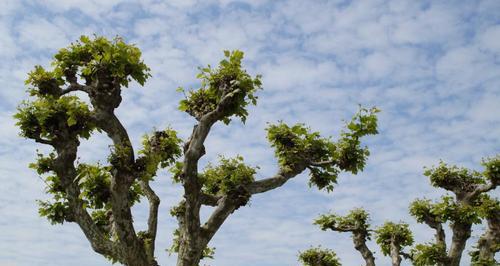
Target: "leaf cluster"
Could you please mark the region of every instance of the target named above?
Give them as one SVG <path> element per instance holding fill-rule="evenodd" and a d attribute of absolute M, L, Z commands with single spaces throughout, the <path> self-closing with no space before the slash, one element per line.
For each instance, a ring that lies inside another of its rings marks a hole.
<path fill-rule="evenodd" d="M 91 132 L 95 129 L 95 125 L 92 120 L 92 114 L 87 104 L 81 101 L 75 96 L 71 96 L 53 97 L 49 96 L 47 97 L 39 98 L 33 101 L 24 101 L 18 108 L 18 112 L 13 116 L 17 120 L 16 124 L 21 130 L 21 136 L 33 139 L 41 139 L 52 140 L 56 139 L 64 134 L 73 134 L 80 137 L 89 138 Z"/>
<path fill-rule="evenodd" d="M 421 223 L 426 221 L 427 217 L 431 217 L 435 222 L 442 223 L 449 221 L 454 223 L 469 224 L 476 224 L 481 222 L 479 214 L 479 202 L 475 202 L 471 205 L 467 205 L 456 201 L 452 196 L 443 196 L 440 201 L 432 203 L 432 201 L 425 199 L 417 199 L 410 204 L 410 214 L 416 218 L 417 222 Z"/>
<path fill-rule="evenodd" d="M 40 216 L 45 217 L 49 220 L 51 224 L 61 224 L 65 221 L 71 220 L 71 212 L 69 206 L 68 200 L 61 199 L 51 203 L 50 201 L 38 201 L 39 207 L 38 211 Z"/>
<path fill-rule="evenodd" d="M 494 157 L 483 160 L 482 164 L 485 168 L 485 170 L 483 174 L 492 184 L 496 184 L 496 185 L 500 184 L 500 155 L 497 155 Z"/>
<path fill-rule="evenodd" d="M 314 185 L 321 189 L 332 191 L 340 171 L 348 171 L 355 174 L 364 168 L 369 151 L 366 147 L 361 147 L 361 143 L 360 138 L 366 135 L 377 133 L 377 120 L 376 113 L 380 111 L 375 108 L 369 109 L 361 108 L 358 112 L 346 126 L 346 130 L 342 132 L 339 140 L 336 143 L 329 138 L 322 138 L 318 132 L 314 132 L 303 124 L 297 124 L 290 126 L 282 122 L 275 125 L 270 125 L 267 129 L 267 137 L 272 146 L 275 150 L 275 154 L 282 169 L 286 171 L 292 171 L 301 167 L 307 167 L 310 171 L 310 185 Z"/>
<path fill-rule="evenodd" d="M 257 98 L 254 94 L 262 86 L 260 74 L 253 78 L 243 69 L 241 63 L 244 53 L 238 50 L 233 51 L 224 51 L 225 59 L 221 60 L 217 68 L 212 68 L 209 66 L 201 68 L 197 78 L 201 80 L 201 87 L 196 90 L 190 90 L 186 92 L 182 87 L 177 90 L 185 93 L 186 98 L 180 101 L 179 110 L 184 111 L 199 120 L 204 115 L 215 110 L 218 105 L 222 113 L 220 119 L 227 125 L 230 121 L 230 117 L 234 115 L 245 122 L 248 114 L 246 107 L 250 104 L 256 105 Z M 219 106 L 220 102 L 226 97 L 230 97 L 229 101 L 225 102 L 224 106 Z"/>
<path fill-rule="evenodd" d="M 203 191 L 208 194 L 217 195 L 225 195 L 236 190 L 241 187 L 251 183 L 255 180 L 256 169 L 245 164 L 244 164 L 242 155 L 234 158 L 228 158 L 220 157 L 218 166 L 214 166 L 210 163 L 199 176 L 202 181 L 203 187 Z"/>
<path fill-rule="evenodd" d="M 116 84 L 128 87 L 129 82 L 133 80 L 137 81 L 140 85 L 144 85 L 145 81 L 151 76 L 149 72 L 150 70 L 141 59 L 141 50 L 134 45 L 126 44 L 121 37 L 116 37 L 112 40 L 102 37 L 95 36 L 92 39 L 86 36 L 81 36 L 79 41 L 72 43 L 69 47 L 61 49 L 54 57 L 53 65 L 54 67 L 53 76 L 57 81 L 63 78 L 70 79 L 77 73 L 87 81 L 92 81 L 105 75 L 105 78 Z"/>
<path fill-rule="evenodd" d="M 304 251 L 299 254 L 299 259 L 303 264 L 305 266 L 341 266 L 340 260 L 338 258 L 336 254 L 333 250 L 321 248 L 322 247 L 315 247 Z"/>
<path fill-rule="evenodd" d="M 145 179 L 149 179 L 155 176 L 158 167 L 165 168 L 174 163 L 177 158 L 181 155 L 181 150 L 180 145 L 182 141 L 181 139 L 177 137 L 177 132 L 172 129 L 168 128 L 162 131 L 156 131 L 151 135 L 144 135 L 142 143 L 143 147 L 139 152 L 142 156 L 138 158 L 136 162 L 142 175 L 141 177 Z"/>
<path fill-rule="evenodd" d="M 378 122 L 377 114 L 381 111 L 375 107 L 369 109 L 361 107 L 358 111 L 346 125 L 346 129 L 341 134 L 340 139 L 336 142 L 337 152 L 335 158 L 338 166 L 341 170 L 350 172 L 356 174 L 364 169 L 369 152 L 367 147 L 362 147 L 361 144 L 360 138 L 365 136 L 378 134 L 377 124 Z"/>
<path fill-rule="evenodd" d="M 441 244 L 432 243 L 428 244 L 417 244 L 411 251 L 411 255 L 412 261 L 415 266 L 432 266 L 441 263 L 446 263 L 448 259 L 445 246 Z"/>
<path fill-rule="evenodd" d="M 365 209 L 357 208 L 352 210 L 345 216 L 341 216 L 334 214 L 326 214 L 322 215 L 314 221 L 314 225 L 315 224 L 320 226 L 321 230 L 325 230 L 329 229 L 335 231 L 368 231 L 370 226 L 369 223 L 369 216 Z"/>
<path fill-rule="evenodd" d="M 81 196 L 89 208 L 96 209 L 102 209 L 100 208 L 110 209 L 109 203 L 111 195 L 110 187 L 112 174 L 111 173 L 111 167 L 104 167 L 98 164 L 97 165 L 85 164 L 79 164 L 76 169 L 77 171 L 77 176 L 75 180 L 79 185 L 81 192 Z M 140 201 L 140 197 L 144 195 L 137 181 L 135 181 L 131 186 L 129 191 L 128 200 L 129 205 L 131 206 Z"/>
<path fill-rule="evenodd" d="M 476 171 L 468 170 L 470 169 L 455 166 L 447 164 L 441 161 L 437 167 L 434 167 L 425 169 L 424 175 L 430 178 L 431 183 L 434 187 L 438 187 L 454 192 L 454 193 L 471 192 L 480 184 L 485 184 L 485 180 L 482 174 Z"/>
<path fill-rule="evenodd" d="M 391 246 L 391 242 L 401 247 L 409 246 L 413 244 L 413 236 L 411 232 L 407 223 L 403 223 L 385 222 L 382 226 L 378 227 L 375 232 L 376 234 L 376 240 L 377 244 L 381 247 L 382 253 L 386 256 L 390 254 Z"/>

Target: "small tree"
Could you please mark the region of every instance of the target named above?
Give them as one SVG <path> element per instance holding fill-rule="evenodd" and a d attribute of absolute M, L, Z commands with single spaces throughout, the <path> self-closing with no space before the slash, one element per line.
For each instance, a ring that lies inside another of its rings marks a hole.
<path fill-rule="evenodd" d="M 498 200 L 490 198 L 486 193 L 495 189 L 500 182 L 500 155 L 483 161 L 485 168 L 484 172 L 473 171 L 468 169 L 448 165 L 442 162 L 436 167 L 427 169 L 424 173 L 430 179 L 432 186 L 453 192 L 454 196 L 446 195 L 442 197 L 440 201 L 434 202 L 428 199 L 419 199 L 413 202 L 410 207 L 410 214 L 416 218 L 419 223 L 424 223 L 435 230 L 435 243 L 419 244 L 414 248 L 412 257 L 416 265 L 445 265 L 458 266 L 467 242 L 471 235 L 472 225 L 481 223 L 482 219 L 486 219 L 489 226 L 488 230 L 479 241 L 478 245 L 480 252 L 473 256 L 473 263 L 477 265 L 494 265 L 494 253 L 498 251 L 498 237 L 500 233 L 498 225 Z M 452 234 L 452 241 L 448 250 L 446 241 L 444 226 L 446 222 L 450 223 Z M 482 264 L 477 264 L 483 260 Z"/>
<path fill-rule="evenodd" d="M 382 253 L 391 257 L 392 265 L 400 265 L 402 257 L 410 259 L 413 264 L 419 266 L 459 266 L 461 258 L 467 242 L 471 235 L 473 224 L 480 224 L 484 219 L 487 223 L 487 229 L 479 239 L 474 249 L 471 253 L 471 265 L 482 266 L 493 266 L 498 264 L 494 257 L 496 253 L 500 251 L 500 200 L 490 197 L 487 193 L 495 189 L 500 181 L 500 156 L 482 161 L 485 169 L 482 173 L 455 166 L 450 166 L 442 162 L 436 167 L 426 169 L 424 175 L 428 176 L 433 186 L 445 189 L 454 193 L 455 197 L 448 195 L 443 196 L 439 202 L 433 202 L 428 199 L 418 199 L 410 204 L 410 214 L 416 218 L 417 222 L 426 224 L 435 230 L 435 242 L 426 244 L 418 244 L 412 248 L 410 253 L 404 252 L 403 247 L 413 245 L 413 237 L 409 228 L 408 224 L 387 222 L 382 226 L 375 230 L 376 241 L 381 247 Z M 361 254 L 365 261 L 367 266 L 375 266 L 375 259 L 372 252 L 367 248 L 366 241 L 370 239 L 371 232 L 368 213 L 362 209 L 355 209 L 345 216 L 341 216 L 334 214 L 321 215 L 315 222 L 323 230 L 329 230 L 352 233 L 355 247 Z M 449 221 L 452 232 L 451 248 L 447 249 L 444 226 Z M 334 251 L 327 251 L 316 248 L 304 252 L 310 257 L 317 253 L 316 258 L 321 258 L 320 254 Z"/>
<path fill-rule="evenodd" d="M 360 142 L 361 137 L 377 133 L 377 109 L 360 109 L 336 141 L 322 137 L 301 123 L 291 126 L 281 123 L 267 127 L 267 136 L 278 158 L 279 170 L 274 176 L 255 181 L 256 168 L 245 165 L 242 157 L 220 159 L 220 165 L 209 164 L 202 172 L 198 168 L 199 159 L 206 153 L 204 143 L 213 125 L 220 121 L 228 125 L 235 117 L 244 122 L 248 115 L 247 106 L 258 102 L 255 94 L 261 87 L 260 76 L 251 77 L 242 67 L 243 52 L 224 52 L 225 57 L 216 68 L 206 67 L 197 76 L 201 81 L 200 89 L 184 91 L 186 98 L 180 102 L 179 109 L 193 116 L 197 121 L 188 140 L 183 142 L 171 128 L 156 131 L 144 137 L 141 149 L 136 152 L 123 125 L 113 111 L 120 106 L 122 90 L 134 80 L 143 85 L 150 76 L 149 69 L 142 60 L 140 49 L 117 38 L 111 41 L 102 37 L 90 38 L 82 36 L 80 40 L 61 50 L 54 57 L 52 72 L 37 65 L 26 80 L 32 100 L 21 103 L 15 116 L 22 136 L 53 147 L 54 151 L 47 155 L 39 154 L 38 160 L 30 166 L 44 176 L 47 184 L 47 192 L 53 196 L 53 200 L 40 202 L 40 213 L 53 223 L 74 222 L 78 224 L 94 250 L 113 261 L 135 266 L 158 265 L 154 255 L 156 238 L 159 198 L 150 186 L 159 169 L 170 167 L 174 180 L 184 187 L 184 199 L 170 212 L 178 219 L 179 227 L 175 232 L 171 251 L 178 252 L 178 266 L 197 266 L 201 259 L 212 254 L 208 244 L 225 220 L 238 208 L 247 204 L 251 196 L 278 188 L 305 170 L 309 170 L 310 186 L 332 191 L 340 171 L 355 173 L 363 169 L 369 152 Z M 77 153 L 81 138 L 88 139 L 94 131 L 105 132 L 114 143 L 106 164 L 85 164 L 77 161 Z M 147 231 L 136 232 L 130 208 L 143 197 L 150 202 Z M 199 215 L 203 205 L 214 208 L 207 221 L 202 222 Z M 91 107 L 71 93 L 76 91 L 88 94 Z"/>
<path fill-rule="evenodd" d="M 409 224 L 401 223 L 386 222 L 375 230 L 370 229 L 369 219 L 369 215 L 364 209 L 358 208 L 352 210 L 345 216 L 341 216 L 333 213 L 322 215 L 313 222 L 321 227 L 322 230 L 330 230 L 340 232 L 348 232 L 352 233 L 352 237 L 355 249 L 359 252 L 365 261 L 366 266 L 375 266 L 375 258 L 372 251 L 367 247 L 366 242 L 371 239 L 371 233 L 375 231 L 376 241 L 380 246 L 383 254 L 392 258 L 392 265 L 400 265 L 401 261 L 401 255 L 407 255 L 403 252 L 403 248 L 413 244 L 413 237 L 408 225 Z M 325 251 L 318 248 L 314 249 L 310 249 L 301 254 L 318 254 Z"/>

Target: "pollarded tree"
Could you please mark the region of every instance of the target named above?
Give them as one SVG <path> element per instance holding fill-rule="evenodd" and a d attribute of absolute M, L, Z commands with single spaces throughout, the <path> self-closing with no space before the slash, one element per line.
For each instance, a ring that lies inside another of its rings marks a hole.
<path fill-rule="evenodd" d="M 330 230 L 340 232 L 348 232 L 352 233 L 352 237 L 355 249 L 359 252 L 365 261 L 365 266 L 375 266 L 375 258 L 372 251 L 368 247 L 366 243 L 370 239 L 373 231 L 376 237 L 376 242 L 381 247 L 382 253 L 386 256 L 390 256 L 392 261 L 392 265 L 397 266 L 401 264 L 402 256 L 408 257 L 403 250 L 404 247 L 412 245 L 413 241 L 413 237 L 407 223 L 400 223 L 386 222 L 375 230 L 370 229 L 369 219 L 369 215 L 364 209 L 358 208 L 351 210 L 347 215 L 342 216 L 332 213 L 321 215 L 314 223 L 318 225 L 323 230 Z M 329 251 L 318 248 L 314 248 L 301 253 L 299 258 L 304 262 L 303 257 L 305 253 L 311 258 L 315 254 L 331 253 L 334 251 Z M 316 258 L 320 258 L 317 254 Z"/>
<path fill-rule="evenodd" d="M 419 199 L 413 202 L 410 207 L 410 214 L 416 218 L 419 223 L 424 223 L 435 230 L 435 242 L 427 244 L 416 245 L 411 255 L 415 265 L 444 265 L 456 266 L 460 265 L 461 258 L 467 242 L 471 235 L 473 224 L 479 224 L 484 218 L 488 223 L 488 228 L 477 244 L 478 250 L 472 254 L 472 265 L 497 265 L 494 259 L 494 255 L 499 249 L 499 241 L 500 229 L 498 221 L 499 207 L 498 200 L 490 198 L 487 193 L 497 188 L 500 182 L 500 156 L 493 157 L 482 162 L 486 169 L 483 173 L 467 169 L 448 165 L 442 162 L 436 167 L 427 169 L 424 174 L 429 177 L 432 185 L 452 192 L 454 196 L 446 195 L 436 202 L 426 199 Z M 449 249 L 447 246 L 444 227 L 448 221 L 452 232 L 452 240 Z"/>
<path fill-rule="evenodd" d="M 245 165 L 242 157 L 220 159 L 220 165 L 208 165 L 202 172 L 198 168 L 199 159 L 206 153 L 204 143 L 213 125 L 220 121 L 228 125 L 234 117 L 244 122 L 248 114 L 247 107 L 257 101 L 255 94 L 261 87 L 260 76 L 252 77 L 240 66 L 244 54 L 239 51 L 227 52 L 217 68 L 200 68 L 201 87 L 195 90 L 184 91 L 186 98 L 180 102 L 180 109 L 197 119 L 191 135 L 184 143 L 170 127 L 144 136 L 142 148 L 136 152 L 125 128 L 113 111 L 120 106 L 122 90 L 134 79 L 142 86 L 150 75 L 149 68 L 142 62 L 140 49 L 117 38 L 111 41 L 101 37 L 90 38 L 83 36 L 79 40 L 55 54 L 51 72 L 37 65 L 26 80 L 32 100 L 21 103 L 15 116 L 22 136 L 53 147 L 53 151 L 47 155 L 40 154 L 38 160 L 30 166 L 44 176 L 47 184 L 47 192 L 53 195 L 52 201 L 40 202 L 40 213 L 53 223 L 74 222 L 78 224 L 95 251 L 114 261 L 133 266 L 158 265 L 154 255 L 156 238 L 159 198 L 150 186 L 159 169 L 170 167 L 174 180 L 184 187 L 184 198 L 171 212 L 178 219 L 179 227 L 174 236 L 174 244 L 171 250 L 178 253 L 178 266 L 197 266 L 203 257 L 213 255 L 208 244 L 225 220 L 238 208 L 246 205 L 252 195 L 273 190 L 304 171 L 309 169 L 310 185 L 332 191 L 340 171 L 355 173 L 363 169 L 369 152 L 360 142 L 361 137 L 377 133 L 377 109 L 361 109 L 346 126 L 336 141 L 322 137 L 301 123 L 291 126 L 281 123 L 267 127 L 267 136 L 278 158 L 279 170 L 274 176 L 255 181 L 256 168 Z M 94 131 L 105 132 L 114 144 L 106 164 L 84 164 L 76 161 L 80 138 L 89 138 Z M 149 214 L 146 231 L 136 232 L 132 219 L 131 206 L 145 196 L 149 203 Z M 208 220 L 200 221 L 200 209 L 204 206 L 213 208 Z M 76 92 L 88 94 L 90 106 L 80 99 Z"/>

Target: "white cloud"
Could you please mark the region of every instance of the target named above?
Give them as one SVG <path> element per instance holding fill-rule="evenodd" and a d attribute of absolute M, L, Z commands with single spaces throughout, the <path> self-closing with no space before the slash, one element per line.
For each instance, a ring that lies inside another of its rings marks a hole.
<path fill-rule="evenodd" d="M 69 41 L 64 32 L 62 28 L 48 21 L 47 19 L 38 17 L 39 18 L 33 18 L 22 22 L 16 26 L 16 30 L 19 34 L 19 39 L 21 44 L 26 47 L 30 49 L 36 50 L 49 49 L 53 51 L 57 49 L 56 47 L 64 47 L 68 45 Z"/>

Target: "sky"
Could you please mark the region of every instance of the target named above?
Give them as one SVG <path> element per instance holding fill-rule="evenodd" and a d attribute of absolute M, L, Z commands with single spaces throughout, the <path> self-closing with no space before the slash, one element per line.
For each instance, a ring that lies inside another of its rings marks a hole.
<path fill-rule="evenodd" d="M 20 137 L 12 117 L 18 104 L 27 97 L 24 84 L 28 72 L 36 65 L 50 66 L 53 54 L 84 34 L 122 37 L 142 50 L 144 61 L 152 69 L 152 76 L 142 88 L 137 83 L 123 90 L 123 101 L 117 112 L 137 149 L 142 135 L 156 128 L 172 127 L 186 140 L 196 120 L 176 108 L 183 95 L 175 91 L 177 87 L 198 88 L 197 67 L 216 64 L 223 56 L 223 50 L 239 49 L 245 52 L 244 65 L 250 74 L 263 74 L 263 91 L 258 92 L 258 106 L 250 108 L 246 125 L 236 120 L 228 126 L 216 124 L 206 142 L 207 153 L 201 163 L 216 162 L 218 154 L 228 156 L 243 155 L 247 164 L 261 167 L 256 178 L 267 178 L 277 170 L 277 162 L 265 137 L 265 125 L 281 120 L 290 123 L 302 122 L 326 136 L 337 137 L 343 125 L 356 111 L 359 105 L 376 106 L 382 110 L 379 116 L 380 134 L 363 140 L 371 152 L 365 171 L 356 176 L 342 173 L 333 192 L 327 193 L 308 186 L 307 174 L 302 174 L 278 189 L 254 196 L 249 205 L 239 209 L 230 216 L 209 245 L 216 248 L 215 259 L 206 261 L 201 265 L 224 266 L 296 266 L 298 251 L 317 245 L 335 250 L 344 265 L 362 265 L 362 258 L 355 250 L 348 234 L 322 231 L 311 223 L 318 215 L 331 211 L 342 214 L 357 206 L 369 210 L 374 228 L 387 220 L 408 222 L 419 244 L 433 239 L 432 229 L 417 223 L 408 213 L 408 205 L 415 198 L 437 198 L 446 192 L 431 187 L 422 173 L 423 167 L 437 164 L 439 160 L 479 170 L 481 159 L 500 153 L 500 1 L 373 1 L 189 0 L 104 0 L 2 0 L 0 11 L 0 227 L 0 266 L 44 265 L 63 266 L 110 265 L 105 259 L 93 252 L 76 224 L 53 225 L 37 214 L 36 199 L 47 199 L 43 182 L 27 165 L 34 160 L 36 150 L 47 152 L 48 148 Z M 156 256 L 161 265 L 174 265 L 176 257 L 167 253 L 176 223 L 167 211 L 182 198 L 180 186 L 172 183 L 168 171 L 161 171 L 153 185 L 161 200 Z M 96 133 L 90 140 L 82 142 L 79 152 L 80 162 L 105 161 L 111 142 L 105 136 Z M 147 205 L 143 202 L 133 208 L 137 230 L 146 227 Z M 369 243 L 380 265 L 390 265 L 375 244 Z M 481 225 L 475 227 L 469 246 L 475 242 L 485 227 Z M 462 265 L 469 265 L 466 253 Z M 500 196 L 498 189 L 492 195 Z"/>

